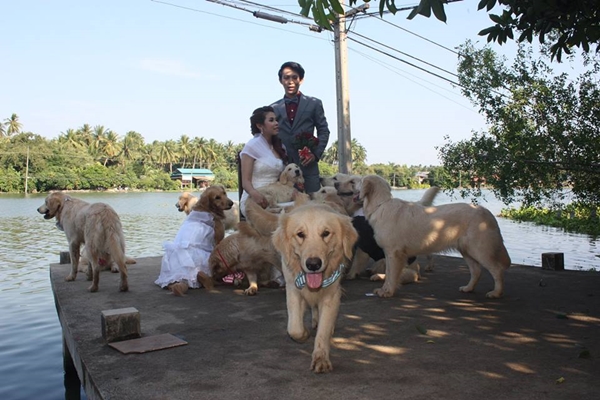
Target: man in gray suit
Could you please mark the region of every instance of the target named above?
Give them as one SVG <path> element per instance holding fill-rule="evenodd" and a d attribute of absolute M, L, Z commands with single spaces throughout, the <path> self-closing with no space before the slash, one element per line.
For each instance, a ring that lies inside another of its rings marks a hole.
<path fill-rule="evenodd" d="M 318 161 L 321 157 L 328 143 L 330 133 L 321 100 L 317 98 L 304 95 L 299 90 L 304 78 L 305 72 L 302 66 L 295 62 L 285 62 L 278 71 L 279 80 L 284 89 L 284 97 L 272 104 L 279 123 L 279 136 L 286 148 L 290 162 L 296 163 L 301 167 L 305 181 L 305 193 L 313 193 L 320 189 Z M 314 130 L 319 141 L 317 146 L 310 151 L 301 153 L 294 145 L 294 141 L 297 135 L 305 133 L 314 134 Z"/>

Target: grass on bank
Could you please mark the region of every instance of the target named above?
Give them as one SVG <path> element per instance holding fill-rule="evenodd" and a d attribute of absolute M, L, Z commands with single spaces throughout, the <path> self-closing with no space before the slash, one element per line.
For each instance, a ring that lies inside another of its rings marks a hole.
<path fill-rule="evenodd" d="M 600 211 L 600 207 L 593 207 L 583 206 L 577 203 L 571 203 L 559 209 L 542 208 L 538 208 L 530 206 L 517 209 L 513 208 L 506 208 L 501 211 L 501 216 L 510 219 L 522 222 L 533 222 L 538 224 L 561 228 L 569 232 L 587 234 L 596 237 L 600 236 L 600 221 L 598 217 Z"/>

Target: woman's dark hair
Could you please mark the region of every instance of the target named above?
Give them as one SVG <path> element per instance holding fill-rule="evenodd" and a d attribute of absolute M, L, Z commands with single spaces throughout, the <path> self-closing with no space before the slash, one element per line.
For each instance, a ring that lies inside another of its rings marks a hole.
<path fill-rule="evenodd" d="M 262 132 L 258 126 L 260 124 L 264 124 L 266 117 L 267 113 L 271 112 L 275 113 L 273 107 L 269 106 L 265 106 L 255 109 L 250 117 L 251 129 L 251 133 L 254 135 Z M 271 137 L 271 143 L 275 151 L 280 157 L 283 160 L 284 164 L 288 164 L 288 157 L 282 143 L 281 139 L 276 135 Z"/>

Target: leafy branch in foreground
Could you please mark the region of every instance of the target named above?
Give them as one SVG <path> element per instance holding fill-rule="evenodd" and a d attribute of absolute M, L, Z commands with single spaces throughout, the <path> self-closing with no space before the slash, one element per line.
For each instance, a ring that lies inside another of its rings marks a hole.
<path fill-rule="evenodd" d="M 501 13 L 488 15 L 494 24 L 481 30 L 478 35 L 487 37 L 488 42 L 494 41 L 500 44 L 506 43 L 508 39 L 520 42 L 526 41 L 531 43 L 536 36 L 540 43 L 550 43 L 551 56 L 560 62 L 563 53 L 571 54 L 571 47 L 578 47 L 588 53 L 592 45 L 596 45 L 596 52 L 600 51 L 600 0 L 556 0 L 552 1 L 530 0 L 479 0 L 478 9 L 489 13 L 497 6 L 502 8 Z M 446 22 L 445 4 L 463 0 L 421 0 L 417 6 L 397 8 L 394 0 L 379 0 L 379 13 L 382 17 L 387 10 L 395 15 L 399 10 L 412 10 L 407 18 L 412 20 L 417 14 L 428 18 L 433 14 L 438 20 Z M 317 24 L 329 30 L 335 15 L 344 13 L 340 0 L 298 0 L 302 14 L 306 16 L 311 15 Z M 349 0 L 351 8 L 360 0 Z M 371 0 L 363 0 L 365 4 Z"/>

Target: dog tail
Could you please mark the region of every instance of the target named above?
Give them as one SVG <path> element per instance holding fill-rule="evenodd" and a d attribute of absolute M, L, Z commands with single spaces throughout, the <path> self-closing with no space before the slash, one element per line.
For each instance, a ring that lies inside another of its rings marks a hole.
<path fill-rule="evenodd" d="M 269 236 L 275 231 L 278 225 L 278 215 L 265 210 L 254 201 L 251 199 L 246 200 L 246 217 L 251 226 L 262 235 Z M 240 229 L 239 224 L 237 229 Z"/>
<path fill-rule="evenodd" d="M 424 193 L 422 197 L 419 201 L 420 204 L 424 206 L 430 206 L 432 205 L 434 200 L 440 189 L 439 187 L 433 186 L 432 186 Z"/>

